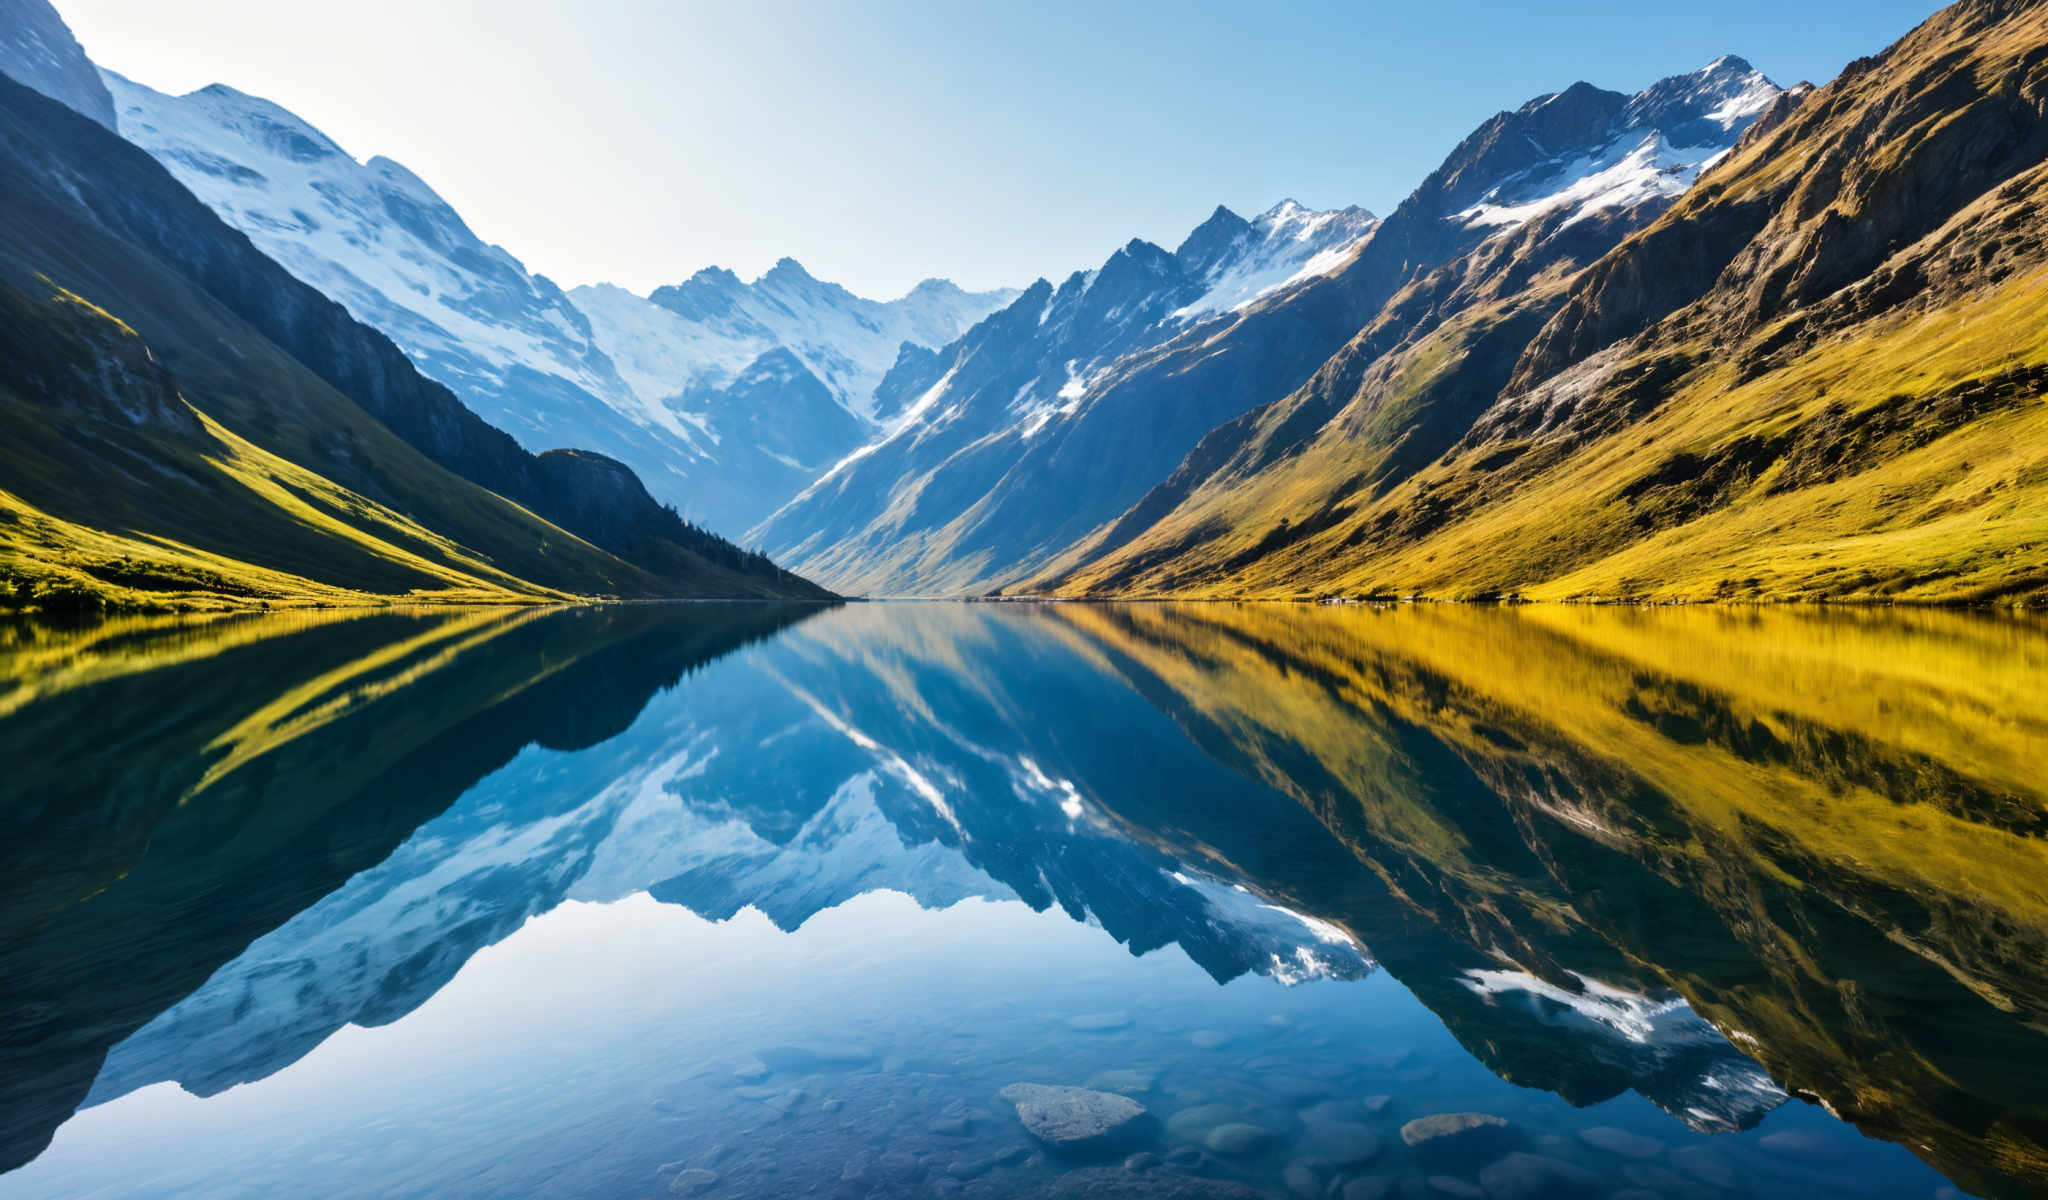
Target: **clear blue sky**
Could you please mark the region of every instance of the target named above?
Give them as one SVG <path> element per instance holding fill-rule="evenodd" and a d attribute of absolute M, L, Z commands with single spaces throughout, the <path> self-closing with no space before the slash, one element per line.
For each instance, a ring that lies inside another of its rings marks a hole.
<path fill-rule="evenodd" d="M 96 60 L 160 90 L 183 92 L 218 80 L 285 104 L 362 158 L 381 153 L 411 166 L 489 238 L 564 285 L 609 280 L 643 291 L 715 263 L 752 277 L 786 254 L 866 295 L 892 296 L 932 274 L 987 288 L 1091 266 L 1133 235 L 1172 245 L 1220 202 L 1248 215 L 1288 196 L 1318 208 L 1357 203 L 1385 213 L 1468 131 L 1493 113 L 1580 79 L 1624 91 L 1736 52 L 1782 83 L 1829 80 L 1847 61 L 1891 43 L 1937 7 L 1931 0 L 1391 0 L 1345 3 L 982 2 L 978 0 L 747 0 L 731 3 L 670 0 L 54 0 Z"/>

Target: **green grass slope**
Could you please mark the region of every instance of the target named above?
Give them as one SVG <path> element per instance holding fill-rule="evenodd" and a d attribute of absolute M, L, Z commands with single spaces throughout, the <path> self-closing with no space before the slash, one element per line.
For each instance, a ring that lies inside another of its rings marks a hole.
<path fill-rule="evenodd" d="M 0 79 L 0 162 L 10 180 L 0 197 L 0 423 L 0 604 L 47 608 L 186 607 L 317 602 L 554 600 L 576 597 L 825 597 L 822 591 L 685 525 L 652 503 L 631 473 L 602 457 L 565 451 L 530 457 L 414 372 L 395 349 L 260 255 L 138 150 L 59 105 Z"/>
<path fill-rule="evenodd" d="M 1299 394 L 1254 415 L 1235 455 L 1132 529 L 1085 546 L 1054 571 L 1012 589 L 1074 594 L 1299 597 L 1331 594 L 1670 600 L 1870 600 L 2037 604 L 2048 598 L 2048 138 L 2048 7 L 2005 0 L 1965 0 L 1807 98 L 1789 98 L 1664 216 L 1585 269 L 1485 300 L 1375 362 L 1346 395 Z M 1309 432 L 1277 433 L 1304 411 L 1320 417 Z"/>

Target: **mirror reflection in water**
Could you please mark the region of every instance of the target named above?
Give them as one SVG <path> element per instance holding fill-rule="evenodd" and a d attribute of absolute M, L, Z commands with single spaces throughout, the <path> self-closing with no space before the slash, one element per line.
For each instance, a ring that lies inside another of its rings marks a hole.
<path fill-rule="evenodd" d="M 0 1196 L 1428 1196 L 2018 1196 L 2048 1188 L 2048 783 L 2048 629 L 2033 621 L 1940 612 L 1446 607 L 861 605 L 825 610 L 735 604 L 254 616 L 0 629 L 0 759 L 8 763 L 0 883 Z"/>

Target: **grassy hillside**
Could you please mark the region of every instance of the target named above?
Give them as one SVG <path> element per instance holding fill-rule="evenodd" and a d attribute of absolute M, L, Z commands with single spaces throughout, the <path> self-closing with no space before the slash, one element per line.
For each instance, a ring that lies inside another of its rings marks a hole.
<path fill-rule="evenodd" d="M 2002 0 L 1965 0 L 1801 102 L 1790 96 L 1666 215 L 1587 268 L 1482 300 L 1345 377 L 1356 386 L 1334 398 L 1311 387 L 1256 414 L 1209 455 L 1216 460 L 1133 528 L 1102 532 L 1053 571 L 1011 589 L 1075 594 L 1297 597 L 1329 594 L 1673 600 L 1883 600 L 2025 604 L 2048 602 L 2048 166 L 2048 8 Z"/>
<path fill-rule="evenodd" d="M 821 591 L 686 526 L 652 504 L 631 474 L 599 457 L 562 452 L 530 457 L 415 373 L 395 350 L 261 256 L 141 152 L 56 103 L 0 79 L 0 159 L 11 179 L 0 197 L 0 415 L 10 436 L 0 443 L 0 604 L 50 608 L 181 607 L 294 603 L 555 600 L 573 596 L 684 597 L 822 596 Z M 508 490 L 546 505 L 557 519 L 543 519 Z"/>

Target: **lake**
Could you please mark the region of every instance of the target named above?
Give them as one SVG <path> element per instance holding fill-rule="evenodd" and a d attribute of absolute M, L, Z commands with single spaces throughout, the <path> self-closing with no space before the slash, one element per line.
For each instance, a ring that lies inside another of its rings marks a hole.
<path fill-rule="evenodd" d="M 1417 606 L 868 604 L 826 609 L 701 605 L 303 613 L 0 626 L 0 1197 L 1329 1197 L 1335 1200 L 2022 1196 L 2048 1193 L 2048 626 L 2033 618 L 1890 610 Z"/>

